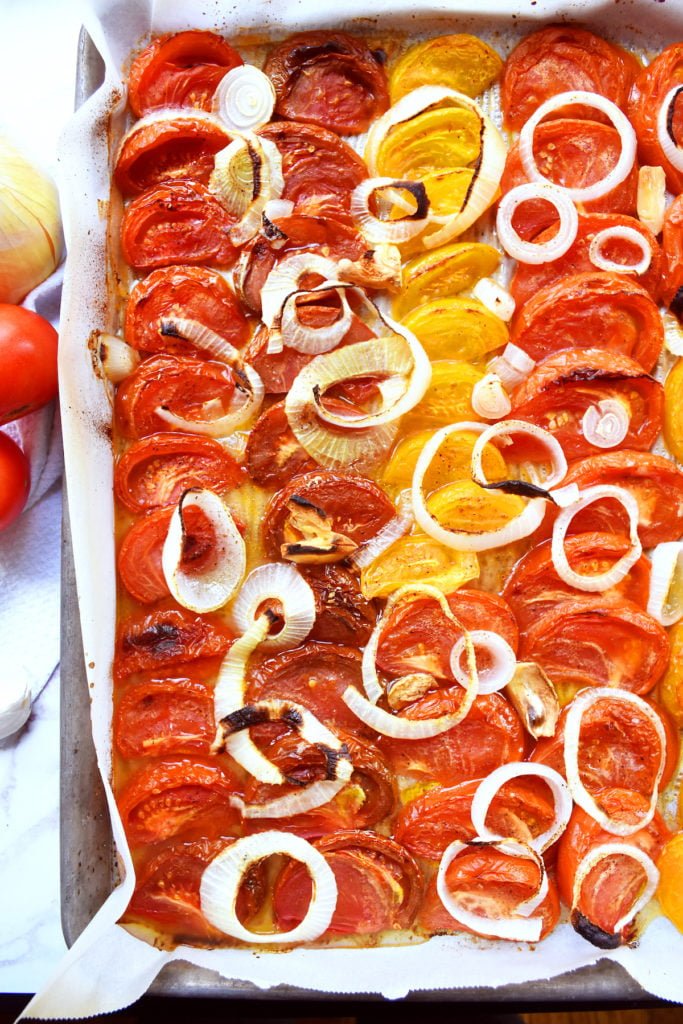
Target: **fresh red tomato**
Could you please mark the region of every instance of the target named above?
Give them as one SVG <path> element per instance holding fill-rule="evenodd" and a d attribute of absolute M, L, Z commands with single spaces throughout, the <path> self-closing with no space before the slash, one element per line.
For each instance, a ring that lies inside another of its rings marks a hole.
<path fill-rule="evenodd" d="M 574 906 L 573 893 L 575 877 L 582 859 L 596 846 L 614 842 L 616 837 L 605 830 L 581 808 L 575 807 L 571 820 L 559 843 L 557 862 L 558 885 L 562 900 L 572 911 L 571 917 L 574 928 L 588 940 L 603 948 L 613 948 L 635 937 L 633 926 L 628 927 L 620 934 L 614 934 L 614 927 L 620 918 L 630 909 L 641 890 L 643 882 L 643 868 L 630 858 L 618 855 L 609 857 L 589 872 L 582 885 L 578 905 Z M 628 836 L 618 837 L 619 842 L 639 848 L 656 862 L 670 834 L 660 815 L 656 813 L 649 825 Z M 633 792 L 616 789 L 602 795 L 611 816 L 632 822 L 640 818 L 645 810 L 643 797 Z"/>
<path fill-rule="evenodd" d="M 677 42 L 666 48 L 643 69 L 636 79 L 629 102 L 628 113 L 637 135 L 639 157 L 644 164 L 663 167 L 666 173 L 668 187 L 675 195 L 683 191 L 683 173 L 666 158 L 658 138 L 657 121 L 661 106 L 669 91 L 678 85 L 683 87 L 683 43 Z M 670 129 L 675 143 L 680 147 L 683 142 L 683 105 L 679 97 L 675 100 Z"/>
<path fill-rule="evenodd" d="M 562 600 L 523 632 L 520 641 L 520 660 L 537 662 L 557 686 L 571 687 L 598 686 L 617 686 L 642 695 L 651 691 L 666 669 L 669 653 L 669 644 L 667 632 L 658 622 L 631 602 L 623 600 L 606 606 L 602 596 Z"/>
<path fill-rule="evenodd" d="M 200 681 L 194 670 L 192 678 L 183 676 L 174 678 L 152 678 L 136 684 L 126 690 L 116 708 L 114 719 L 114 737 L 116 746 L 121 755 L 130 758 L 198 753 L 208 757 L 215 731 L 212 690 L 205 682 Z"/>
<path fill-rule="evenodd" d="M 388 929 L 409 927 L 418 909 L 424 884 L 420 867 L 410 854 L 397 843 L 381 835 L 368 832 L 348 830 L 331 834 L 316 841 L 314 845 L 323 855 L 335 874 L 339 895 L 328 933 L 333 934 L 369 934 Z M 277 879 L 273 893 L 274 915 L 280 927 L 290 929 L 303 919 L 312 895 L 312 882 L 305 866 L 291 861 Z"/>
<path fill-rule="evenodd" d="M 504 697 L 497 693 L 476 697 L 470 712 L 457 726 L 440 735 L 425 740 L 397 740 L 382 736 L 378 743 L 397 773 L 411 774 L 450 786 L 473 779 L 480 779 L 504 763 L 524 759 L 527 741 L 523 726 L 517 714 Z M 455 686 L 429 693 L 399 712 L 400 716 L 413 719 L 434 717 L 458 711 L 465 689 Z"/>
<path fill-rule="evenodd" d="M 683 196 L 678 195 L 666 210 L 662 231 L 662 235 L 665 261 L 664 279 L 662 286 L 662 298 L 665 303 L 679 319 L 683 319 Z"/>
<path fill-rule="evenodd" d="M 561 118 L 541 123 L 535 132 L 533 150 L 540 173 L 556 184 L 573 188 L 582 188 L 602 180 L 617 162 L 621 148 L 620 134 L 612 126 L 573 118 Z M 636 215 L 638 167 L 635 163 L 633 168 L 624 181 L 603 197 L 582 203 L 584 212 Z M 559 221 L 554 207 L 544 199 L 534 199 L 521 204 L 513 217 L 513 225 L 523 238 L 532 239 Z M 509 151 L 500 189 L 505 193 L 528 180 L 519 155 L 519 144 L 515 143 Z"/>
<path fill-rule="evenodd" d="M 221 620 L 213 616 L 197 615 L 183 609 L 170 608 L 157 610 L 143 616 L 136 616 L 123 621 L 118 629 L 115 660 L 115 676 L 118 681 L 134 673 L 150 670 L 156 670 L 202 658 L 225 654 L 232 642 L 232 637 Z"/>
<path fill-rule="evenodd" d="M 0 430 L 0 531 L 4 530 L 16 520 L 21 513 L 26 503 L 30 488 L 30 463 L 19 446 L 9 437 Z"/>
<path fill-rule="evenodd" d="M 284 407 L 284 402 L 278 402 L 262 413 L 250 431 L 246 449 L 246 469 L 251 479 L 260 486 L 281 488 L 287 484 L 295 477 L 314 470 L 317 464 L 299 443 L 289 425 Z"/>
<path fill-rule="evenodd" d="M 188 839 L 216 838 L 222 835 L 229 835 L 239 821 L 239 812 L 230 804 L 230 797 L 240 791 L 236 780 L 217 764 L 179 759 L 155 764 L 141 769 L 128 781 L 118 795 L 117 801 L 126 835 L 132 844 L 155 843 L 181 835 Z"/>
<path fill-rule="evenodd" d="M 173 106 L 187 106 L 210 110 L 213 95 L 221 79 L 232 68 L 240 65 L 244 62 L 237 52 L 219 35 L 204 31 L 195 30 L 161 36 L 150 43 L 132 62 L 128 79 L 129 102 L 133 112 L 138 118 L 151 110 Z"/>
<path fill-rule="evenodd" d="M 311 640 L 362 647 L 367 643 L 377 618 L 377 607 L 375 602 L 364 597 L 360 588 L 358 577 L 339 563 L 316 566 L 301 566 L 301 574 L 313 591 L 316 605 L 316 620 L 309 636 Z"/>
<path fill-rule="evenodd" d="M 629 411 L 630 423 L 624 440 L 616 447 L 647 451 L 662 429 L 663 405 L 663 386 L 643 371 L 639 364 L 619 353 L 590 348 L 581 350 L 569 349 L 542 360 L 513 392 L 511 418 L 529 421 L 551 432 L 560 443 L 568 459 L 572 460 L 595 454 L 597 448 L 587 440 L 582 431 L 582 419 L 588 409 L 607 399 L 621 400 Z"/>
<path fill-rule="evenodd" d="M 241 470 L 230 454 L 216 441 L 210 438 L 181 434 L 168 433 L 144 438 L 130 446 L 117 462 L 115 473 L 115 494 L 126 508 L 138 513 L 162 506 L 175 504 L 185 490 L 195 487 L 206 488 L 219 492 L 238 486 L 242 480 Z"/>
<path fill-rule="evenodd" d="M 647 373 L 653 369 L 662 350 L 664 339 L 664 330 L 658 306 L 644 288 L 620 275 L 594 271 L 564 276 L 539 289 L 520 309 L 513 322 L 510 340 L 537 361 L 562 350 L 585 348 L 623 354 L 638 363 Z"/>
<path fill-rule="evenodd" d="M 125 260 L 137 271 L 147 271 L 177 263 L 198 264 L 211 264 L 222 267 L 232 265 L 238 253 L 230 241 L 229 232 L 236 220 L 203 183 L 187 180 L 157 185 L 136 196 L 124 211 L 121 227 L 121 246 Z"/>
<path fill-rule="evenodd" d="M 0 303 L 0 425 L 19 418 L 51 401 L 57 395 L 57 357 L 58 335 L 50 323 L 36 313 L 15 305 Z"/>
<path fill-rule="evenodd" d="M 505 582 L 503 596 L 512 609 L 521 630 L 529 629 L 536 620 L 562 600 L 582 597 L 581 593 L 561 579 L 554 567 L 551 552 L 551 540 L 546 540 L 530 549 L 515 566 Z M 605 572 L 631 548 L 627 537 L 605 532 L 587 532 L 568 537 L 565 542 L 565 549 L 570 567 L 580 574 L 593 575 Z M 601 593 L 606 606 L 614 599 L 626 598 L 645 610 L 649 598 L 650 562 L 643 554 L 621 582 Z"/>
<path fill-rule="evenodd" d="M 123 196 L 135 195 L 162 183 L 180 179 L 192 179 L 207 185 L 214 166 L 215 155 L 233 140 L 221 122 L 198 116 L 170 117 L 164 116 L 133 128 L 124 139 L 116 159 L 114 179 Z"/>
<path fill-rule="evenodd" d="M 506 60 L 501 85 L 501 100 L 505 126 L 512 130 L 519 130 L 540 105 L 552 96 L 569 91 L 582 90 L 605 96 L 625 111 L 631 86 L 641 67 L 633 55 L 587 30 L 571 25 L 554 25 L 536 31 L 525 37 L 512 51 Z M 595 108 L 571 106 L 572 116 L 599 120 L 601 116 Z"/>
<path fill-rule="evenodd" d="M 171 329 L 164 332 L 161 327 L 162 319 L 185 319 L 194 321 L 210 329 L 235 346 L 242 347 L 249 337 L 249 324 L 234 294 L 221 274 L 207 267 L 174 266 L 154 271 L 137 283 L 131 290 L 126 307 L 124 333 L 127 342 L 134 347 L 149 353 L 160 352 L 181 356 L 194 356 L 203 354 L 201 348 L 174 335 Z"/>

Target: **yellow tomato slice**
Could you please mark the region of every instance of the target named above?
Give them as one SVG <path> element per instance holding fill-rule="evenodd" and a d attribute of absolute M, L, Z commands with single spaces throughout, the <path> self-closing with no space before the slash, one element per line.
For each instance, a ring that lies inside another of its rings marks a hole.
<path fill-rule="evenodd" d="M 474 175 L 474 170 L 468 167 L 457 168 L 427 173 L 422 178 L 430 204 L 430 211 L 437 216 L 448 215 L 458 213 L 464 206 Z"/>
<path fill-rule="evenodd" d="M 509 333 L 505 323 L 476 299 L 455 296 L 436 300 L 419 306 L 406 315 L 403 321 L 406 327 L 414 333 L 432 360 L 453 359 L 473 363 L 481 361 L 491 352 L 508 343 Z"/>
<path fill-rule="evenodd" d="M 424 489 L 429 493 L 455 480 L 470 478 L 472 450 L 478 435 L 471 430 L 451 434 L 440 446 L 437 457 L 433 460 L 424 478 Z M 434 430 L 422 430 L 400 440 L 393 450 L 383 475 L 382 485 L 392 493 L 399 492 L 411 486 L 417 460 L 424 446 L 433 435 Z M 494 481 L 505 479 L 507 474 L 504 458 L 493 445 L 488 445 L 484 450 L 482 463 L 487 479 Z"/>
<path fill-rule="evenodd" d="M 659 884 L 656 896 L 665 915 L 683 933 L 683 832 L 678 832 L 666 845 L 657 864 L 660 874 Z"/>
<path fill-rule="evenodd" d="M 474 411 L 471 404 L 472 391 L 476 383 L 484 377 L 483 372 L 468 363 L 446 360 L 433 362 L 431 382 L 423 398 L 402 420 L 402 430 L 413 430 L 440 427 L 460 421 L 479 421 L 480 417 Z"/>
<path fill-rule="evenodd" d="M 679 462 L 683 461 L 683 359 L 679 359 L 676 363 L 666 379 L 664 386 L 665 399 L 664 412 L 664 436 L 667 445 L 672 454 Z"/>
<path fill-rule="evenodd" d="M 446 529 L 461 532 L 476 534 L 501 529 L 522 512 L 526 501 L 519 496 L 507 494 L 500 491 L 489 491 L 481 487 L 470 479 L 463 479 L 448 484 L 430 495 L 427 501 L 428 512 Z"/>
<path fill-rule="evenodd" d="M 413 309 L 427 302 L 444 298 L 473 287 L 477 281 L 494 273 L 500 261 L 500 254 L 496 249 L 483 243 L 469 242 L 457 242 L 438 248 L 409 260 L 403 270 L 403 290 L 393 303 L 393 317 L 400 320 Z"/>
<path fill-rule="evenodd" d="M 667 670 L 659 685 L 659 698 L 664 706 L 674 719 L 679 728 L 683 728 L 683 619 L 672 626 L 669 631 L 670 649 L 670 658 Z"/>
<path fill-rule="evenodd" d="M 438 588 L 446 595 L 478 577 L 480 567 L 475 553 L 452 551 L 422 533 L 400 538 L 395 542 L 361 573 L 361 589 L 366 598 L 385 597 L 403 585 L 416 582 L 427 583 Z"/>
<path fill-rule="evenodd" d="M 446 86 L 474 98 L 490 86 L 502 71 L 502 60 L 494 50 L 483 41 L 469 34 L 442 35 L 414 45 L 401 57 L 390 72 L 390 95 L 392 103 L 396 103 L 403 95 L 420 86 L 429 84 Z"/>
<path fill-rule="evenodd" d="M 473 111 L 463 107 L 448 106 L 422 112 L 411 119 L 392 127 L 378 148 L 376 161 L 378 175 L 413 180 L 431 172 L 471 166 L 478 160 L 481 148 L 481 122 L 479 116 Z"/>

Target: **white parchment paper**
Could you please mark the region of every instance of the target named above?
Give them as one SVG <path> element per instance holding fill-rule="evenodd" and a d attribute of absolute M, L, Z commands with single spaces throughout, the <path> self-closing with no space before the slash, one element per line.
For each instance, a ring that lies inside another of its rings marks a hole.
<path fill-rule="evenodd" d="M 263 989 L 283 984 L 324 992 L 344 994 L 378 993 L 394 1000 L 412 991 L 486 987 L 545 979 L 594 963 L 604 956 L 621 964 L 646 990 L 665 999 L 683 1003 L 683 937 L 665 918 L 655 918 L 636 946 L 605 953 L 588 944 L 565 923 L 535 949 L 453 935 L 404 946 L 364 949 L 294 950 L 283 955 L 246 949 L 204 950 L 181 947 L 170 953 L 157 950 L 115 924 L 128 903 L 134 883 L 131 861 L 110 787 L 111 665 L 114 642 L 115 569 L 113 540 L 112 457 L 109 435 L 111 407 L 104 384 L 94 375 L 89 343 L 94 331 L 114 328 L 108 290 L 107 237 L 109 214 L 111 156 L 123 128 L 125 99 L 121 73 L 131 52 L 152 33 L 195 27 L 217 29 L 229 36 L 256 29 L 276 38 L 301 28 L 340 26 L 360 33 L 375 30 L 406 31 L 413 35 L 467 30 L 486 37 L 502 54 L 539 21 L 578 20 L 620 42 L 656 48 L 681 36 L 675 5 L 636 0 L 615 6 L 610 0 L 580 0 L 574 3 L 491 0 L 488 17 L 477 2 L 424 3 L 419 0 L 346 0 L 342 18 L 334 1 L 239 0 L 235 3 L 206 0 L 200 5 L 187 0 L 93 0 L 83 19 L 106 64 L 105 84 L 72 119 L 61 144 L 60 183 L 69 258 L 64 288 L 60 366 L 65 461 L 86 662 L 91 689 L 93 733 L 108 800 L 124 879 L 71 949 L 51 981 L 30 1003 L 22 1016 L 43 1019 L 87 1017 L 124 1008 L 144 993 L 163 965 L 179 959 L 216 971 L 226 979 L 249 982 Z"/>

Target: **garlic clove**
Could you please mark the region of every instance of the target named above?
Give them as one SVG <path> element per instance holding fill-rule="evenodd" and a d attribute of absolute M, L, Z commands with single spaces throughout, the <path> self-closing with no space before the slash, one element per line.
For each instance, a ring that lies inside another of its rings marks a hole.
<path fill-rule="evenodd" d="M 0 740 L 7 738 L 17 732 L 28 720 L 31 710 L 31 687 L 26 673 L 22 671 L 14 671 L 0 685 Z"/>

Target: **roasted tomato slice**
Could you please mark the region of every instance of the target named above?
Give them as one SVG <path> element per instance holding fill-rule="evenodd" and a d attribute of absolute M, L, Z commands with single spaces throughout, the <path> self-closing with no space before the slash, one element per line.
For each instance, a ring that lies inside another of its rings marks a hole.
<path fill-rule="evenodd" d="M 616 686 L 642 695 L 651 691 L 665 671 L 669 654 L 669 643 L 666 631 L 658 622 L 631 602 L 625 600 L 606 605 L 601 596 L 562 600 L 536 621 L 520 637 L 520 660 L 538 662 L 565 698 L 572 696 L 577 689 L 586 686 Z"/>
<path fill-rule="evenodd" d="M 678 85 L 683 86 L 683 43 L 677 42 L 667 47 L 644 68 L 637 77 L 629 100 L 628 113 L 637 135 L 639 157 L 644 164 L 663 167 L 666 173 L 668 187 L 675 195 L 683 191 L 683 172 L 669 161 L 665 155 L 658 138 L 657 121 L 661 106 L 670 90 Z M 670 108 L 667 128 L 678 148 L 683 144 L 683 104 L 679 93 L 673 101 L 673 112 Z"/>
<path fill-rule="evenodd" d="M 513 611 L 521 630 L 525 630 L 560 601 L 570 598 L 580 599 L 581 593 L 561 579 L 554 567 L 551 552 L 551 541 L 547 540 L 534 547 L 517 562 L 505 583 L 503 595 Z M 631 548 L 627 537 L 605 532 L 587 532 L 568 537 L 565 542 L 565 549 L 570 566 L 576 572 L 587 575 L 597 575 L 605 572 Z M 650 575 L 650 562 L 643 554 L 623 580 L 601 594 L 606 606 L 612 600 L 626 598 L 645 610 L 649 597 Z"/>
<path fill-rule="evenodd" d="M 279 559 L 283 557 L 303 564 L 339 561 L 379 531 L 395 514 L 395 507 L 388 497 L 376 484 L 361 476 L 325 471 L 315 471 L 299 477 L 276 493 L 266 509 L 263 525 L 263 535 L 268 555 Z"/>
<path fill-rule="evenodd" d="M 504 763 L 524 759 L 526 739 L 521 720 L 509 703 L 499 693 L 477 696 L 472 708 L 466 717 L 454 728 L 438 736 L 423 740 L 397 740 L 382 736 L 378 742 L 396 772 L 415 775 L 450 786 L 473 779 L 480 779 Z M 465 691 L 457 685 L 427 694 L 400 712 L 400 716 L 412 718 L 431 718 L 458 711 Z"/>
<path fill-rule="evenodd" d="M 313 844 L 322 853 L 335 874 L 339 896 L 328 933 L 347 934 L 369 934 L 388 929 L 408 928 L 415 917 L 421 898 L 424 884 L 421 869 L 410 853 L 393 840 L 371 832 L 344 830 L 321 838 Z M 274 916 L 280 926 L 290 928 L 302 920 L 311 898 L 312 882 L 306 869 L 298 863 L 289 863 L 276 881 L 273 893 Z"/>
<path fill-rule="evenodd" d="M 147 271 L 177 263 L 231 265 L 238 254 L 229 237 L 230 229 L 235 221 L 214 195 L 202 183 L 189 180 L 180 180 L 151 187 L 133 199 L 124 212 L 121 228 L 121 245 L 124 258 L 137 271 Z"/>
<path fill-rule="evenodd" d="M 183 609 L 170 608 L 131 618 L 122 622 L 118 630 L 115 660 L 115 677 L 119 680 L 139 671 L 155 670 L 199 659 L 222 655 L 229 649 L 232 639 L 222 622 L 214 617 L 195 615 Z"/>
<path fill-rule="evenodd" d="M 208 757 L 215 733 L 212 688 L 196 677 L 194 671 L 192 677 L 151 678 L 136 684 L 126 690 L 116 708 L 114 719 L 114 736 L 117 749 L 126 758 L 198 753 Z"/>
<path fill-rule="evenodd" d="M 598 233 L 611 227 L 628 227 L 638 232 L 643 238 L 651 253 L 650 265 L 644 273 L 637 276 L 637 286 L 643 287 L 654 300 L 658 299 L 662 282 L 664 255 L 655 237 L 647 227 L 635 218 L 620 214 L 591 213 L 579 215 L 577 235 L 574 242 L 564 256 L 546 263 L 537 265 L 517 263 L 509 288 L 519 309 L 542 290 L 571 275 L 589 273 L 595 274 L 596 269 L 589 256 L 590 245 Z M 614 238 L 604 243 L 600 249 L 602 256 L 616 263 L 622 263 L 625 267 L 639 261 L 642 255 L 640 247 L 628 239 Z M 633 273 L 625 270 L 624 275 L 619 277 L 627 301 L 633 290 L 628 286 L 634 283 Z M 541 243 L 552 238 L 556 229 L 552 226 L 536 237 L 535 241 Z M 636 315 L 637 307 L 630 312 L 626 309 L 626 315 Z M 620 296 L 614 296 L 622 302 Z"/>
<path fill-rule="evenodd" d="M 562 277 L 537 291 L 521 308 L 514 321 L 510 341 L 525 350 L 535 362 L 562 350 L 585 347 L 623 354 L 634 360 L 648 373 L 653 369 L 661 352 L 664 340 L 664 330 L 658 306 L 644 288 L 620 275 L 594 271 Z"/>
<path fill-rule="evenodd" d="M 284 407 L 284 402 L 278 402 L 262 413 L 250 431 L 246 449 L 246 467 L 251 480 L 264 487 L 277 488 L 285 486 L 295 477 L 316 469 L 317 464 L 299 443 L 289 425 Z"/>
<path fill-rule="evenodd" d="M 363 647 L 367 642 L 377 619 L 377 608 L 375 602 L 364 597 L 360 589 L 358 577 L 339 563 L 316 566 L 302 566 L 300 572 L 313 591 L 316 605 L 316 619 L 308 639 Z"/>
<path fill-rule="evenodd" d="M 582 419 L 587 410 L 605 400 L 621 401 L 627 409 L 630 419 L 626 435 L 618 447 L 645 451 L 651 447 L 662 427 L 663 411 L 663 387 L 632 360 L 619 353 L 590 348 L 583 350 L 569 349 L 543 360 L 513 392 L 511 418 L 529 421 L 550 431 L 560 443 L 568 459 L 577 459 L 596 454 L 596 448 L 582 433 Z"/>
<path fill-rule="evenodd" d="M 511 130 L 519 130 L 541 104 L 556 94 L 577 90 L 592 92 L 604 96 L 625 110 L 631 86 L 641 67 L 631 54 L 587 30 L 569 25 L 556 26 L 541 29 L 524 38 L 512 51 L 506 60 L 501 85 L 501 100 L 505 126 Z M 601 116 L 593 107 L 571 108 L 572 115 L 596 119 Z"/>
<path fill-rule="evenodd" d="M 269 53 L 263 70 L 271 78 L 276 94 L 276 113 L 287 119 L 312 123 L 342 134 L 357 134 L 367 130 L 373 120 L 389 107 L 388 84 L 383 64 L 385 57 L 381 51 L 371 52 L 364 41 L 341 32 L 310 31 L 295 34 L 277 46 Z"/>
<path fill-rule="evenodd" d="M 596 485 L 610 485 L 624 488 L 637 499 L 639 511 L 639 536 L 646 549 L 663 542 L 678 540 L 683 532 L 683 474 L 671 460 L 649 452 L 623 450 L 593 455 L 571 465 L 562 484 L 576 483 L 581 490 Z M 577 514 L 570 525 L 570 533 L 588 532 L 597 530 L 628 535 L 628 517 L 622 506 L 609 498 L 595 502 Z M 550 509 L 548 519 L 541 529 L 551 527 L 556 514 L 555 509 Z"/>
<path fill-rule="evenodd" d="M 562 900 L 572 911 L 571 917 L 574 928 L 589 941 L 603 948 L 613 948 L 634 938 L 634 927 L 628 926 L 621 934 L 615 934 L 614 929 L 619 920 L 633 905 L 643 887 L 644 875 L 642 867 L 631 859 L 621 855 L 615 855 L 601 862 L 587 874 L 580 891 L 578 905 L 574 906 L 574 881 L 581 861 L 595 846 L 615 842 L 615 836 L 605 830 L 581 808 L 576 807 L 559 844 L 557 863 L 558 886 Z M 649 825 L 630 835 L 619 838 L 619 842 L 639 848 L 656 862 L 670 834 L 660 815 L 656 813 Z M 611 816 L 632 822 L 642 815 L 645 809 L 643 798 L 637 793 L 616 789 L 603 794 Z"/>
<path fill-rule="evenodd" d="M 240 790 L 235 780 L 218 764 L 178 759 L 159 763 L 141 769 L 126 783 L 118 795 L 117 801 L 126 835 L 132 844 L 155 843 L 181 835 L 188 839 L 198 839 L 230 834 L 239 821 L 239 811 L 232 807 L 229 798 Z"/>
<path fill-rule="evenodd" d="M 138 513 L 162 506 L 175 504 L 185 490 L 195 487 L 207 488 L 219 492 L 238 486 L 242 480 L 242 472 L 232 456 L 224 450 L 220 443 L 210 438 L 181 434 L 168 433 L 143 439 L 131 445 L 118 461 L 115 472 L 115 494 L 125 507 Z"/>
<path fill-rule="evenodd" d="M 153 603 L 169 595 L 169 589 L 163 571 L 161 558 L 163 545 L 166 538 L 171 517 L 173 513 L 173 508 L 163 508 L 151 511 L 134 523 L 125 536 L 120 547 L 117 562 L 119 574 L 128 593 L 137 600 L 145 604 Z"/>
<path fill-rule="evenodd" d="M 210 861 L 235 840 L 227 836 L 222 838 L 197 840 L 193 842 L 177 843 L 156 853 L 142 866 L 136 869 L 136 886 L 125 916 L 126 921 L 154 922 L 156 926 L 171 932 L 176 942 L 182 942 L 184 938 L 214 943 L 225 937 L 207 922 L 201 911 L 200 890 L 202 876 Z M 263 904 L 267 894 L 267 882 L 263 865 L 256 863 L 247 873 L 240 887 L 236 907 L 237 918 L 244 923 L 257 913 Z"/>
<path fill-rule="evenodd" d="M 373 734 L 356 717 L 342 700 L 342 694 L 349 685 L 362 689 L 361 656 L 358 649 L 336 645 L 308 642 L 297 648 L 259 661 L 255 656 L 249 671 L 247 701 L 275 698 L 292 700 L 305 706 L 322 721 L 333 728 L 339 727 L 352 734 L 368 736 Z"/>
<path fill-rule="evenodd" d="M 603 698 L 587 709 L 582 716 L 578 760 L 581 778 L 588 791 L 596 798 L 602 790 L 616 788 L 625 789 L 640 793 L 649 800 L 658 768 L 661 751 L 658 737 L 650 721 L 635 707 L 622 701 Z M 565 777 L 564 735 L 569 704 L 561 713 L 555 736 L 539 739 L 529 760 L 549 765 Z M 666 739 L 665 763 L 660 789 L 665 788 L 677 767 L 680 743 L 678 731 L 670 715 L 656 701 L 647 700 L 662 722 Z"/>
<path fill-rule="evenodd" d="M 618 131 L 609 125 L 570 118 L 562 118 L 541 123 L 535 131 L 533 148 L 539 172 L 556 184 L 573 188 L 585 187 L 602 180 L 616 164 L 621 150 L 621 141 Z M 626 179 L 603 197 L 582 204 L 584 212 L 595 212 L 636 215 L 638 168 L 635 164 Z M 513 217 L 513 225 L 523 238 L 530 239 L 557 222 L 556 209 L 543 199 L 534 199 L 521 204 Z M 501 188 L 504 193 L 528 180 L 519 155 L 519 143 L 510 148 L 501 182 Z"/>
<path fill-rule="evenodd" d="M 159 37 L 147 46 L 132 62 L 128 79 L 129 101 L 133 113 L 138 117 L 154 109 L 176 106 L 196 107 L 210 110 L 213 95 L 221 79 L 230 69 L 244 63 L 238 53 L 219 35 L 204 31 L 194 30 Z"/>
<path fill-rule="evenodd" d="M 352 192 L 368 175 L 366 165 L 356 153 L 333 132 L 321 127 L 289 121 L 271 123 L 257 133 L 275 143 L 281 153 L 285 187 L 282 198 L 293 201 L 298 207 L 319 204 L 321 213 L 325 214 L 325 206 L 348 211 Z"/>
<path fill-rule="evenodd" d="M 428 673 L 440 680 L 454 680 L 450 665 L 450 654 L 453 646 L 462 635 L 462 630 L 448 619 L 439 605 L 433 598 L 425 597 L 399 603 L 392 610 L 383 628 L 378 647 L 376 662 L 381 671 L 394 675 L 422 672 Z M 485 592 L 463 589 L 447 596 L 449 606 L 460 623 L 466 630 L 489 630 L 499 634 L 516 650 L 518 641 L 518 629 L 513 613 L 502 598 Z"/>
<path fill-rule="evenodd" d="M 216 153 L 231 143 L 231 136 L 219 120 L 200 115 L 179 117 L 161 115 L 134 126 L 124 139 L 118 153 L 113 178 L 123 195 L 135 195 L 162 183 L 180 179 L 192 179 L 208 185 Z"/>
<path fill-rule="evenodd" d="M 683 321 L 683 196 L 677 196 L 666 211 L 662 231 L 665 265 L 662 286 L 662 297 L 664 302 L 679 319 Z"/>
<path fill-rule="evenodd" d="M 509 855 L 489 843 L 476 843 L 461 853 L 453 862 L 446 873 L 446 881 L 450 892 L 462 902 L 463 908 L 494 919 L 509 916 L 518 904 L 530 898 L 538 891 L 539 867 L 533 860 Z M 452 917 L 443 905 L 436 890 L 436 882 L 431 880 L 418 919 L 419 927 L 429 935 L 470 930 Z M 533 913 L 543 919 L 541 938 L 545 937 L 558 923 L 560 911 L 558 892 L 553 879 L 548 877 L 548 894 Z"/>
<path fill-rule="evenodd" d="M 234 294 L 221 274 L 207 267 L 172 266 L 155 270 L 132 288 L 126 307 L 124 333 L 127 342 L 134 347 L 148 353 L 160 352 L 181 356 L 193 356 L 203 354 L 200 348 L 173 333 L 173 326 L 162 331 L 161 320 L 183 319 L 192 320 L 210 329 L 235 346 L 242 347 L 249 338 L 249 324 Z"/>
<path fill-rule="evenodd" d="M 206 422 L 207 416 L 203 407 L 205 402 L 220 402 L 223 412 L 227 411 L 235 391 L 235 377 L 230 367 L 223 363 L 165 355 L 156 355 L 144 361 L 118 386 L 115 404 L 115 413 L 118 427 L 124 437 L 136 439 L 155 433 L 168 432 L 173 428 L 157 413 L 160 408 L 189 420 L 196 419 L 197 425 Z"/>

